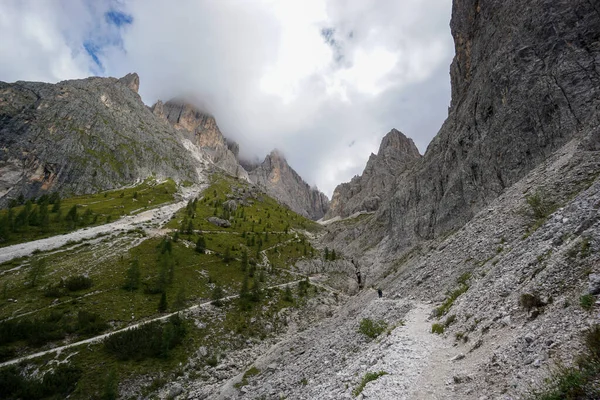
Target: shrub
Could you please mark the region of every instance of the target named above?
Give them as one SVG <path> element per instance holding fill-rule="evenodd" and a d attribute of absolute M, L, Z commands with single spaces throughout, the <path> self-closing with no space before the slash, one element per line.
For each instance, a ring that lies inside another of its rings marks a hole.
<path fill-rule="evenodd" d="M 234 384 L 234 387 L 238 388 L 238 389 L 244 386 L 248 385 L 248 378 L 260 374 L 260 370 L 253 366 L 247 370 L 244 374 L 242 378 L 241 382 Z"/>
<path fill-rule="evenodd" d="M 534 391 L 531 399 L 548 400 L 577 399 L 600 398 L 600 390 L 597 383 L 600 372 L 600 325 L 595 325 L 585 334 L 586 351 L 578 357 L 577 365 L 570 367 L 559 366 L 546 381 L 542 389 Z"/>
<path fill-rule="evenodd" d="M 87 289 L 91 288 L 93 283 L 92 279 L 88 277 L 81 275 L 71 276 L 65 280 L 64 285 L 69 291 L 75 291 Z"/>
<path fill-rule="evenodd" d="M 107 352 L 114 355 L 118 360 L 142 360 L 148 358 L 164 358 L 168 357 L 170 350 L 180 344 L 186 333 L 186 328 L 183 320 L 176 314 L 169 318 L 168 322 L 164 323 L 157 321 L 145 324 L 110 336 L 105 340 L 104 347 Z"/>
<path fill-rule="evenodd" d="M 461 284 L 460 287 L 449 293 L 448 297 L 442 305 L 435 309 L 435 315 L 440 316 L 445 315 L 458 297 L 464 293 L 469 289 L 469 286 L 465 284 Z"/>
<path fill-rule="evenodd" d="M 453 314 L 453 315 L 448 316 L 445 321 L 444 324 L 445 327 L 449 327 L 456 319 L 456 315 Z"/>
<path fill-rule="evenodd" d="M 47 372 L 41 380 L 24 377 L 18 368 L 14 366 L 7 367 L 0 370 L 0 398 L 5 399 L 19 399 L 62 398 L 66 398 L 73 390 L 81 375 L 81 370 L 72 366 L 61 364 L 56 367 L 52 372 Z"/>
<path fill-rule="evenodd" d="M 387 329 L 387 324 L 384 320 L 374 321 L 368 318 L 365 318 L 361 320 L 358 331 L 363 334 L 372 339 L 376 338 L 378 336 L 382 333 Z"/>
<path fill-rule="evenodd" d="M 534 308 L 539 308 L 544 306 L 545 304 L 540 298 L 538 294 L 534 293 L 533 294 L 527 293 L 523 293 L 520 297 L 520 304 L 524 309 L 529 310 L 533 309 Z"/>
<path fill-rule="evenodd" d="M 587 294 L 580 297 L 580 304 L 582 308 L 588 311 L 592 309 L 593 306 L 595 301 L 594 296 L 590 294 Z"/>
<path fill-rule="evenodd" d="M 363 377 L 360 384 L 353 390 L 352 395 L 355 397 L 359 395 L 363 390 L 367 383 L 377 380 L 378 378 L 382 376 L 387 375 L 387 372 L 383 371 L 378 371 L 380 372 L 367 372 Z"/>
<path fill-rule="evenodd" d="M 434 323 L 433 325 L 432 323 L 431 333 L 438 334 L 443 334 L 445 329 L 444 325 L 438 323 Z"/>
<path fill-rule="evenodd" d="M 541 191 L 537 191 L 530 195 L 526 196 L 526 201 L 529 206 L 533 216 L 536 220 L 545 219 L 549 215 L 556 210 L 556 205 L 545 197 Z"/>
<path fill-rule="evenodd" d="M 221 307 L 223 304 L 222 299 L 224 296 L 224 292 L 222 288 L 218 285 L 216 285 L 212 292 L 211 297 L 212 302 L 211 304 L 217 307 Z"/>

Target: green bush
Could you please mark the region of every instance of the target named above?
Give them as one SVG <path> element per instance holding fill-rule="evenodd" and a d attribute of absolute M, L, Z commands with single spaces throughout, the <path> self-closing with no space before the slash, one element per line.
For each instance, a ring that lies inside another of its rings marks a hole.
<path fill-rule="evenodd" d="M 595 325 L 585 334 L 586 351 L 578 357 L 576 365 L 571 367 L 559 366 L 545 382 L 544 386 L 540 390 L 535 390 L 532 394 L 531 399 L 542 400 L 558 400 L 595 399 L 600 398 L 600 390 L 598 386 L 598 378 L 600 375 L 600 325 Z"/>
<path fill-rule="evenodd" d="M 360 384 L 353 390 L 352 395 L 355 397 L 359 395 L 363 390 L 367 383 L 377 380 L 378 378 L 382 376 L 387 375 L 387 372 L 383 371 L 378 371 L 380 372 L 367 372 L 363 377 Z"/>
<path fill-rule="evenodd" d="M 168 357 L 170 350 L 179 345 L 186 334 L 186 328 L 183 320 L 177 314 L 169 318 L 168 322 L 164 323 L 157 321 L 145 324 L 135 328 L 109 336 L 104 343 L 104 347 L 107 352 L 114 355 L 118 360 L 142 360 L 148 358 L 164 358 Z"/>
<path fill-rule="evenodd" d="M 587 294 L 580 297 L 580 304 L 582 308 L 588 311 L 592 309 L 594 304 L 595 300 L 594 296 L 590 294 Z"/>
<path fill-rule="evenodd" d="M 60 364 L 51 372 L 46 373 L 41 380 L 25 377 L 21 374 L 21 370 L 14 366 L 7 367 L 0 370 L 0 398 L 5 399 L 23 399 L 66 398 L 74 389 L 77 382 L 81 376 L 81 370 L 72 366 Z"/>
<path fill-rule="evenodd" d="M 432 323 L 431 333 L 438 334 L 443 334 L 445 329 L 444 325 L 438 323 L 434 323 L 433 325 Z"/>
<path fill-rule="evenodd" d="M 539 308 L 545 306 L 545 304 L 541 299 L 538 294 L 534 293 L 533 294 L 527 293 L 523 293 L 520 297 L 520 304 L 524 309 L 529 310 L 533 309 L 534 308 Z"/>
<path fill-rule="evenodd" d="M 366 318 L 361 320 L 358 331 L 363 334 L 372 339 L 376 338 L 378 336 L 382 333 L 387 329 L 387 323 L 382 320 L 376 321 Z"/>
<path fill-rule="evenodd" d="M 71 276 L 64 281 L 64 286 L 70 291 L 77 291 L 91 288 L 93 283 L 91 278 L 87 277 L 83 275 L 79 275 L 75 276 Z"/>
<path fill-rule="evenodd" d="M 440 316 L 445 315 L 449 310 L 457 298 L 468 290 L 469 286 L 465 284 L 461 284 L 460 287 L 449 293 L 447 298 L 442 305 L 435 309 L 435 315 Z"/>

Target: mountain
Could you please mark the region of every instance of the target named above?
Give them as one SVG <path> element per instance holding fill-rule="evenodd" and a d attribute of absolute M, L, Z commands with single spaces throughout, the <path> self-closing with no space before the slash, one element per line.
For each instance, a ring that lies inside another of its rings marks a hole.
<path fill-rule="evenodd" d="M 0 83 L 0 154 L 0 203 L 5 204 L 8 198 L 15 198 L 22 194 L 26 197 L 37 196 L 48 191 L 59 190 L 66 194 L 92 193 L 131 184 L 151 176 L 161 179 L 198 181 L 197 169 L 202 164 L 182 145 L 183 135 L 154 116 L 144 104 L 137 92 L 139 81 L 137 74 L 130 74 L 121 79 L 96 77 L 78 80 L 65 81 L 54 84 L 32 82 Z"/>
<path fill-rule="evenodd" d="M 239 146 L 234 142 L 225 138 L 221 132 L 213 116 L 198 109 L 189 103 L 181 100 L 174 99 L 163 104 L 160 100 L 151 107 L 152 112 L 157 116 L 165 120 L 176 129 L 185 133 L 188 138 L 197 146 L 201 148 L 211 161 L 217 166 L 221 168 L 231 175 L 248 181 L 248 175 L 244 168 L 239 165 L 237 157 L 239 152 Z"/>
<path fill-rule="evenodd" d="M 454 3 L 451 26 L 456 52 L 451 68 L 452 98 L 448 117 L 422 158 L 398 179 L 391 195 L 379 207 L 372 228 L 378 239 L 389 236 L 394 247 L 401 251 L 422 240 L 440 237 L 461 227 L 480 210 L 571 139 L 594 131 L 600 120 L 600 82 L 597 71 L 599 52 L 598 10 L 589 2 L 581 1 L 581 10 L 572 13 L 572 3 L 564 0 L 549 3 L 541 0 L 519 4 L 496 6 L 485 4 L 477 0 Z"/>
<path fill-rule="evenodd" d="M 247 164 L 250 169 L 249 174 L 250 180 L 254 183 L 264 188 L 266 193 L 287 205 L 294 211 L 303 216 L 316 220 L 324 216 L 329 206 L 329 201 L 327 197 L 316 188 L 312 188 L 290 167 L 282 153 L 277 150 L 273 150 L 270 154 L 267 155 L 262 163 L 252 168 L 252 164 Z"/>
<path fill-rule="evenodd" d="M 378 153 L 370 156 L 362 175 L 356 176 L 349 182 L 337 186 L 332 197 L 331 205 L 324 219 L 330 219 L 336 216 L 347 217 L 359 211 L 374 211 L 378 209 L 382 199 L 386 199 L 394 189 L 397 178 L 421 157 L 413 141 L 397 130 L 393 128 L 382 140 Z"/>

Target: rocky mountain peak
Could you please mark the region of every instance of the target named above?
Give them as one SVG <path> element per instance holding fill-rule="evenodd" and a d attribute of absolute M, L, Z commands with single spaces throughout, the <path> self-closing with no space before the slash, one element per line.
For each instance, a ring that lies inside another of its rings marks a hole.
<path fill-rule="evenodd" d="M 264 188 L 267 193 L 281 202 L 287 205 L 294 211 L 300 214 L 315 220 L 320 218 L 327 212 L 329 205 L 329 198 L 316 188 L 311 188 L 288 163 L 283 153 L 279 149 L 275 149 L 268 154 L 260 165 L 256 166 L 250 164 L 252 168 L 249 173 L 250 180 Z"/>
<path fill-rule="evenodd" d="M 362 175 L 354 177 L 350 182 L 339 185 L 335 190 L 332 199 L 331 206 L 324 218 L 329 219 L 337 216 L 346 217 L 360 211 L 368 212 L 377 210 L 382 200 L 387 198 L 393 189 L 396 178 L 422 157 L 412 140 L 396 129 L 392 129 L 382 140 L 377 154 L 371 154 Z"/>
<path fill-rule="evenodd" d="M 139 75 L 136 73 L 130 73 L 125 76 L 119 79 L 118 81 L 132 90 L 133 92 L 138 93 L 140 84 Z"/>
<path fill-rule="evenodd" d="M 379 147 L 378 156 L 385 156 L 397 153 L 406 155 L 413 158 L 419 158 L 420 154 L 412 139 L 409 138 L 397 129 L 394 128 L 384 136 Z"/>
<path fill-rule="evenodd" d="M 204 152 L 213 162 L 216 165 L 232 175 L 242 179 L 249 180 L 247 173 L 238 161 L 239 145 L 231 139 L 227 139 L 220 130 L 213 115 L 182 99 L 175 98 L 163 103 L 159 100 L 153 105 L 151 109 L 153 113 L 161 118 L 178 130 L 184 132 L 189 139 L 196 145 L 201 148 Z"/>

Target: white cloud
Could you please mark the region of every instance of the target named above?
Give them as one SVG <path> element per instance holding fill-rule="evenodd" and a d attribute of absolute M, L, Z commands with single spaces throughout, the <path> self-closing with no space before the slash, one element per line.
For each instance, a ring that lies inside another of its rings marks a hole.
<path fill-rule="evenodd" d="M 0 54 L 13 62 L 0 64 L 0 80 L 10 81 L 18 79 L 53 81 L 96 73 L 118 76 L 134 71 L 139 73 L 141 80 L 140 94 L 147 103 L 182 95 L 193 97 L 215 115 L 223 132 L 240 143 L 243 154 L 263 156 L 275 147 L 283 150 L 292 166 L 311 184 L 315 184 L 330 195 L 337 184 L 362 171 L 370 153 L 377 150 L 381 137 L 394 127 L 413 137 L 422 151 L 445 119 L 449 97 L 448 67 L 454 50 L 448 27 L 452 0 L 417 1 L 310 0 L 291 2 L 286 0 L 222 1 L 179 0 L 176 4 L 160 0 L 129 0 L 97 2 L 82 0 L 10 1 L 0 2 Z M 134 22 L 122 28 L 106 22 L 104 12 L 116 9 L 131 15 Z M 102 68 L 85 52 L 85 43 L 97 45 L 96 53 Z"/>

